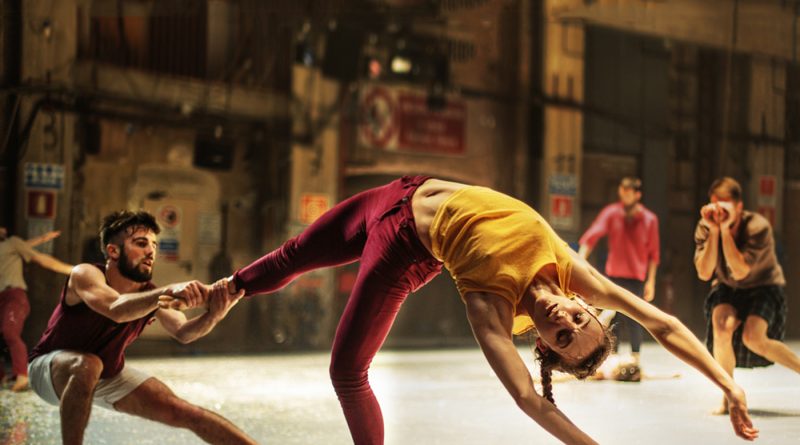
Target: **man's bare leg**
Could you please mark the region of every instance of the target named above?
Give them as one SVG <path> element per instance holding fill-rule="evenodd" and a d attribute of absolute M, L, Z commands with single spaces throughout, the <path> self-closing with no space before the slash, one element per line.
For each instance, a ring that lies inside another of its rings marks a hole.
<path fill-rule="evenodd" d="M 156 421 L 175 427 L 189 429 L 206 442 L 216 444 L 256 444 L 255 441 L 222 416 L 192 404 L 176 396 L 165 384 L 154 378 L 150 378 L 125 397 L 116 402 L 114 406 L 118 411 Z"/>
<path fill-rule="evenodd" d="M 83 436 L 90 417 L 92 402 L 94 391 L 103 369 L 102 361 L 96 355 L 65 351 L 56 355 L 51 362 L 51 377 L 55 391 L 60 400 L 60 410 L 62 441 L 64 445 L 79 445 L 83 443 Z"/>
<path fill-rule="evenodd" d="M 729 304 L 720 304 L 713 308 L 712 317 L 713 339 L 713 353 L 714 357 L 728 374 L 733 376 L 735 365 L 735 354 L 733 348 L 733 334 L 742 322 L 736 318 L 736 310 Z M 716 410 L 712 414 L 723 415 L 728 415 L 728 408 L 727 399 L 723 397 L 721 406 Z"/>
<path fill-rule="evenodd" d="M 782 365 L 799 373 L 800 373 L 800 358 L 786 345 L 782 342 L 777 340 L 771 339 L 767 336 L 768 324 L 766 320 L 759 316 L 751 315 L 747 317 L 743 331 L 743 341 L 747 348 L 771 361 Z"/>

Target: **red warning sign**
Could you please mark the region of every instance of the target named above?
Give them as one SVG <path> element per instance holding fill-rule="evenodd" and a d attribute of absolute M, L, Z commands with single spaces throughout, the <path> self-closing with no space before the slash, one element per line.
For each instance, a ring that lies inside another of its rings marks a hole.
<path fill-rule="evenodd" d="M 46 219 L 54 219 L 55 215 L 56 197 L 54 191 L 42 190 L 32 190 L 28 189 L 26 194 L 27 210 L 27 218 Z"/>
<path fill-rule="evenodd" d="M 396 107 L 393 98 L 385 88 L 372 88 L 364 97 L 362 104 L 362 115 L 361 132 L 364 139 L 369 145 L 379 148 L 385 148 L 396 132 Z"/>
<path fill-rule="evenodd" d="M 573 230 L 575 222 L 574 211 L 574 196 L 564 195 L 550 195 L 550 215 L 549 222 L 553 228 L 558 229 Z"/>
<path fill-rule="evenodd" d="M 776 193 L 776 180 L 775 176 L 769 175 L 761 175 L 759 182 L 759 195 L 765 197 L 770 196 L 774 196 Z"/>

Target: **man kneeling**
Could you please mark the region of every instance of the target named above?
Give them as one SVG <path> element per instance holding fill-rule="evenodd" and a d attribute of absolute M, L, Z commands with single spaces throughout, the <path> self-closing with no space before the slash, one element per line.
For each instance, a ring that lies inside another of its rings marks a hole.
<path fill-rule="evenodd" d="M 92 404 L 190 430 L 209 443 L 250 444 L 255 442 L 226 419 L 177 397 L 165 384 L 141 371 L 125 366 L 124 351 L 154 319 L 158 319 L 171 336 L 183 343 L 191 342 L 207 334 L 241 298 L 242 292 L 232 295 L 222 286 L 208 287 L 197 281 L 174 284 L 158 288 L 151 282 L 157 247 L 156 236 L 160 230 L 153 216 L 145 212 L 122 211 L 109 214 L 104 221 L 99 234 L 107 264 L 80 264 L 74 267 L 43 335 L 29 356 L 29 372 L 31 388 L 45 401 L 60 406 L 62 440 L 64 444 L 81 444 L 89 418 Z M 207 301 L 208 312 L 188 320 L 179 310 L 159 309 L 158 302 L 161 295 L 177 296 L 190 301 Z"/>

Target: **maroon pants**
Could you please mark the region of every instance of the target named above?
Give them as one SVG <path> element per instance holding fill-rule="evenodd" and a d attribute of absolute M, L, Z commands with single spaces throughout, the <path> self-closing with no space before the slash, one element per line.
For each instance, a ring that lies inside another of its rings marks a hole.
<path fill-rule="evenodd" d="M 402 304 L 409 293 L 425 284 L 441 272 L 442 264 L 430 255 L 418 238 L 411 208 L 411 195 L 428 177 L 402 177 L 387 185 L 362 192 L 342 202 L 324 214 L 302 233 L 235 274 L 237 288 L 244 288 L 248 294 L 266 293 L 282 288 L 302 273 L 318 268 L 360 261 L 358 276 L 338 325 L 333 343 L 330 374 L 355 444 L 383 444 L 384 430 L 381 410 L 368 382 L 368 369 L 373 358 L 382 345 Z"/>
<path fill-rule="evenodd" d="M 6 344 L 9 349 L 12 361 L 12 369 L 14 376 L 27 375 L 27 348 L 21 337 L 21 335 L 25 320 L 29 314 L 30 308 L 26 293 L 22 288 L 8 288 L 0 292 L 0 330 Z"/>

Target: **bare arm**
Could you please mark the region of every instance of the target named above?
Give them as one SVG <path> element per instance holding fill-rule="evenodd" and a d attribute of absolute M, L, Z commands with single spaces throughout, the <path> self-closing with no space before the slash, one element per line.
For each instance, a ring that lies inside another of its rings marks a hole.
<path fill-rule="evenodd" d="M 30 243 L 17 237 L 12 237 L 8 240 L 12 245 L 14 249 L 23 259 L 26 262 L 32 261 L 37 264 L 43 267 L 56 272 L 68 275 L 71 273 L 72 266 L 62 262 L 47 254 L 38 251 L 31 247 Z"/>
<path fill-rule="evenodd" d="M 500 380 L 522 411 L 562 442 L 570 444 L 596 444 L 593 440 L 569 420 L 559 409 L 536 393 L 531 377 L 514 344 L 511 332 L 513 323 L 512 306 L 501 297 L 479 293 L 468 293 L 465 298 L 468 318 L 475 336 L 490 365 Z"/>
<path fill-rule="evenodd" d="M 731 276 L 734 280 L 741 280 L 747 277 L 750 273 L 751 267 L 746 261 L 744 255 L 738 249 L 733 235 L 730 226 L 721 224 L 720 234 L 722 241 L 722 248 L 727 266 L 730 268 Z"/>
<path fill-rule="evenodd" d="M 708 227 L 708 232 L 707 237 L 702 245 L 698 245 L 695 255 L 694 261 L 699 279 L 706 281 L 710 280 L 713 275 L 718 261 L 719 237 L 720 229 L 717 220 L 717 216 L 718 212 L 715 204 L 708 204 L 701 209 L 701 216 Z"/>
<path fill-rule="evenodd" d="M 722 241 L 722 249 L 726 264 L 730 270 L 731 276 L 734 280 L 741 280 L 749 275 L 751 268 L 747 262 L 743 253 L 738 250 L 733 232 L 733 226 L 736 220 L 736 211 L 733 204 L 726 202 L 718 202 L 717 204 L 720 236 Z"/>
<path fill-rule="evenodd" d="M 644 294 L 643 296 L 644 300 L 650 302 L 654 300 L 655 294 L 655 284 L 657 272 L 658 264 L 651 260 L 648 264 L 647 276 L 644 288 Z"/>
<path fill-rule="evenodd" d="M 35 247 L 39 245 L 47 242 L 60 236 L 61 232 L 59 231 L 51 231 L 36 237 L 26 240 L 27 244 L 32 247 Z"/>
<path fill-rule="evenodd" d="M 730 391 L 735 383 L 715 362 L 706 349 L 682 323 L 673 316 L 667 314 L 613 283 L 586 263 L 574 262 L 569 289 L 581 295 L 594 295 L 595 299 L 590 303 L 602 308 L 615 310 L 631 317 L 644 327 L 663 345 L 674 354 L 702 372 L 725 391 Z"/>
<path fill-rule="evenodd" d="M 158 299 L 159 295 L 168 295 L 183 296 L 194 299 L 202 298 L 204 290 L 201 283 L 195 281 L 175 284 L 142 292 L 120 294 L 106 283 L 105 275 L 97 268 L 88 264 L 81 264 L 74 268 L 69 281 L 69 291 L 75 294 L 93 310 L 119 323 L 131 321 L 145 316 L 157 308 Z"/>
<path fill-rule="evenodd" d="M 719 231 L 711 231 L 708 238 L 705 242 L 705 247 L 696 256 L 694 261 L 699 279 L 706 281 L 710 280 L 713 276 L 718 261 Z"/>
<path fill-rule="evenodd" d="M 628 315 L 648 330 L 658 342 L 674 355 L 698 370 L 723 390 L 730 403 L 730 415 L 735 431 L 740 437 L 751 440 L 757 437 L 758 430 L 753 428 L 748 414 L 744 392 L 714 359 L 698 339 L 675 317 L 667 314 L 624 289 L 614 284 L 573 252 L 573 267 L 569 289 L 581 295 L 594 296 L 586 300 L 599 307 L 616 310 Z"/>
<path fill-rule="evenodd" d="M 65 263 L 55 258 L 50 255 L 39 252 L 35 252 L 37 253 L 31 257 L 31 261 L 45 268 L 61 274 L 68 275 L 72 272 L 73 266 Z"/>
<path fill-rule="evenodd" d="M 169 304 L 165 300 L 164 304 L 159 304 L 160 309 L 155 315 L 172 337 L 181 343 L 186 344 L 194 341 L 206 335 L 226 316 L 228 312 L 244 295 L 244 291 L 232 294 L 227 293 L 227 280 L 222 280 L 214 285 L 208 296 L 208 311 L 200 315 L 188 320 L 184 314 L 177 310 L 167 308 Z"/>
<path fill-rule="evenodd" d="M 593 249 L 586 244 L 581 244 L 578 253 L 579 256 L 584 259 L 588 259 L 591 254 L 593 250 Z"/>
<path fill-rule="evenodd" d="M 580 246 L 579 250 L 579 254 L 583 259 L 588 259 L 592 252 L 594 247 L 598 241 L 608 233 L 608 223 L 612 210 L 612 206 L 606 206 L 600 211 L 591 224 L 580 238 L 579 241 Z"/>

